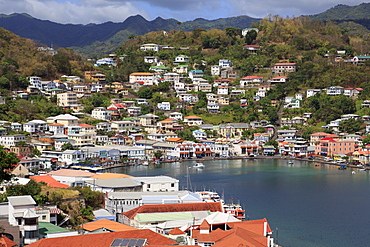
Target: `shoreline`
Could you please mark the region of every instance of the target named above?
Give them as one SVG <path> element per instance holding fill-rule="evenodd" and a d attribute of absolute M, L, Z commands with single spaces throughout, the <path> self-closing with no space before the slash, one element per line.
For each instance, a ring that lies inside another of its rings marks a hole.
<path fill-rule="evenodd" d="M 311 159 L 307 158 L 300 158 L 288 156 L 267 156 L 257 155 L 259 156 L 252 157 L 244 156 L 240 156 L 224 158 L 205 157 L 203 158 L 181 159 L 177 160 L 167 160 L 159 161 L 159 163 L 157 164 L 170 163 L 188 161 L 205 161 L 222 160 L 226 160 L 249 159 L 251 160 L 256 159 L 273 159 L 290 160 L 303 161 L 314 162 L 318 163 L 323 164 L 338 166 L 338 167 L 345 166 L 349 168 L 354 168 L 361 169 L 370 170 L 370 167 L 359 167 L 355 165 L 347 163 L 335 163 L 332 161 L 326 161 L 322 159 L 318 158 Z M 119 164 L 112 165 L 99 168 L 96 172 L 114 168 L 122 167 L 135 166 L 136 164 L 123 163 L 119 163 Z M 157 165 L 153 163 L 151 163 L 147 166 L 155 165 Z M 143 164 L 138 164 L 141 165 Z"/>

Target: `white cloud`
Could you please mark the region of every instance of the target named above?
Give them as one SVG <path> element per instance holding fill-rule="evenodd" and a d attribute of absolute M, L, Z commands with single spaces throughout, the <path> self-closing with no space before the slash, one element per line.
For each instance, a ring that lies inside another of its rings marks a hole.
<path fill-rule="evenodd" d="M 18 13 L 27 13 L 36 18 L 62 23 L 86 24 L 91 23 L 100 23 L 108 21 L 119 22 L 124 21 L 127 17 L 139 14 L 150 21 L 158 16 L 165 18 L 174 18 L 180 21 L 192 20 L 199 17 L 209 19 L 214 19 L 242 15 L 247 15 L 253 17 L 264 17 L 270 14 L 284 16 L 296 16 L 320 13 L 338 4 L 337 0 L 328 0 L 324 1 L 320 0 L 283 0 L 281 1 L 271 0 L 167 0 L 0 0 L 0 5 L 1 13 L 5 14 Z M 364 0 L 345 0 L 341 4 L 356 5 L 360 4 Z"/>
<path fill-rule="evenodd" d="M 108 21 L 120 22 L 124 21 L 127 17 L 138 14 L 142 15 L 144 17 L 148 17 L 148 14 L 143 10 L 138 9 L 130 2 L 125 2 L 118 4 L 117 2 L 104 0 L 95 0 L 87 1 L 83 0 L 74 2 L 73 1 L 49 0 L 13 0 L 11 3 L 7 1 L 0 1 L 0 6 L 1 12 L 5 14 L 18 13 L 26 13 L 36 18 L 40 19 L 49 20 L 60 23 L 88 24 L 89 23 L 100 23 Z"/>

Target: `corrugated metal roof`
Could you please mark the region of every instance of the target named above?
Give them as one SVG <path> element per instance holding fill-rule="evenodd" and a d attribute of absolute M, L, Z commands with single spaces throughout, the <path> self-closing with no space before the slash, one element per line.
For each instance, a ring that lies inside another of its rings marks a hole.
<path fill-rule="evenodd" d="M 30 205 L 36 205 L 36 203 L 33 198 L 29 195 L 25 195 L 27 196 L 10 196 L 9 195 L 8 200 L 13 206 Z"/>

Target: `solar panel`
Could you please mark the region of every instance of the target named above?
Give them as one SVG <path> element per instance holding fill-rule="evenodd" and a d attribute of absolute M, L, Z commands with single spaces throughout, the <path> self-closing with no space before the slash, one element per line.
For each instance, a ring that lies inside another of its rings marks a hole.
<path fill-rule="evenodd" d="M 145 245 L 146 245 L 146 239 L 114 239 L 110 247 L 141 247 Z"/>

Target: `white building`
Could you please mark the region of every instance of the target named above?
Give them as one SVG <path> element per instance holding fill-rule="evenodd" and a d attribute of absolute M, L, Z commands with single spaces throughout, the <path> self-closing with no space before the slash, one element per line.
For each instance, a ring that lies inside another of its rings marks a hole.
<path fill-rule="evenodd" d="M 132 84 L 136 82 L 143 82 L 143 85 L 152 86 L 154 83 L 154 75 L 153 73 L 145 72 L 137 72 L 135 73 L 131 73 L 129 77 L 129 82 Z"/>
<path fill-rule="evenodd" d="M 153 51 L 158 52 L 160 50 L 160 46 L 156 44 L 144 44 L 140 46 L 140 50 L 143 51 Z"/>
<path fill-rule="evenodd" d="M 21 141 L 25 142 L 25 136 L 23 135 L 7 135 L 3 136 L 0 136 L 0 145 L 5 147 L 7 148 L 11 148 L 9 147 L 15 146 Z"/>
<path fill-rule="evenodd" d="M 175 63 L 188 63 L 189 61 L 189 57 L 185 55 L 180 55 L 175 58 Z"/>
<path fill-rule="evenodd" d="M 32 76 L 33 77 L 29 77 L 30 87 L 36 88 L 40 90 L 42 90 L 42 83 L 40 79 L 41 79 L 40 77 Z"/>
<path fill-rule="evenodd" d="M 171 107 L 170 102 L 160 102 L 162 103 L 158 103 L 157 106 L 158 109 L 164 111 L 170 111 Z"/>
<path fill-rule="evenodd" d="M 321 93 L 323 91 L 320 89 L 307 89 L 306 94 L 307 99 L 309 97 L 311 97 L 317 94 L 317 93 Z"/>
<path fill-rule="evenodd" d="M 212 65 L 214 66 L 211 66 L 211 75 L 214 76 L 219 76 L 221 71 L 221 70 L 220 66 L 216 65 Z"/>
<path fill-rule="evenodd" d="M 182 120 L 183 118 L 183 114 L 179 112 L 173 112 L 169 114 L 169 116 L 171 119 Z"/>
<path fill-rule="evenodd" d="M 344 88 L 340 86 L 332 86 L 326 89 L 326 94 L 330 96 L 336 96 L 340 95 L 344 93 Z"/>
<path fill-rule="evenodd" d="M 38 224 L 38 218 L 39 216 L 35 213 L 35 209 L 36 203 L 30 195 L 24 196 L 12 196 L 8 197 L 8 223 L 14 226 L 19 226 L 20 235 L 21 239 L 21 245 L 27 245 L 35 242 L 39 239 Z"/>
<path fill-rule="evenodd" d="M 91 117 L 93 117 L 93 118 L 107 121 L 111 120 L 111 112 L 107 111 L 108 110 L 104 107 L 97 107 L 92 110 Z"/>
<path fill-rule="evenodd" d="M 114 66 L 116 65 L 113 59 L 111 58 L 104 58 L 97 60 L 95 64 L 93 65 L 97 67 L 103 65 Z"/>
<path fill-rule="evenodd" d="M 229 60 L 219 60 L 219 67 L 222 68 L 228 68 L 232 67 L 232 62 Z"/>

